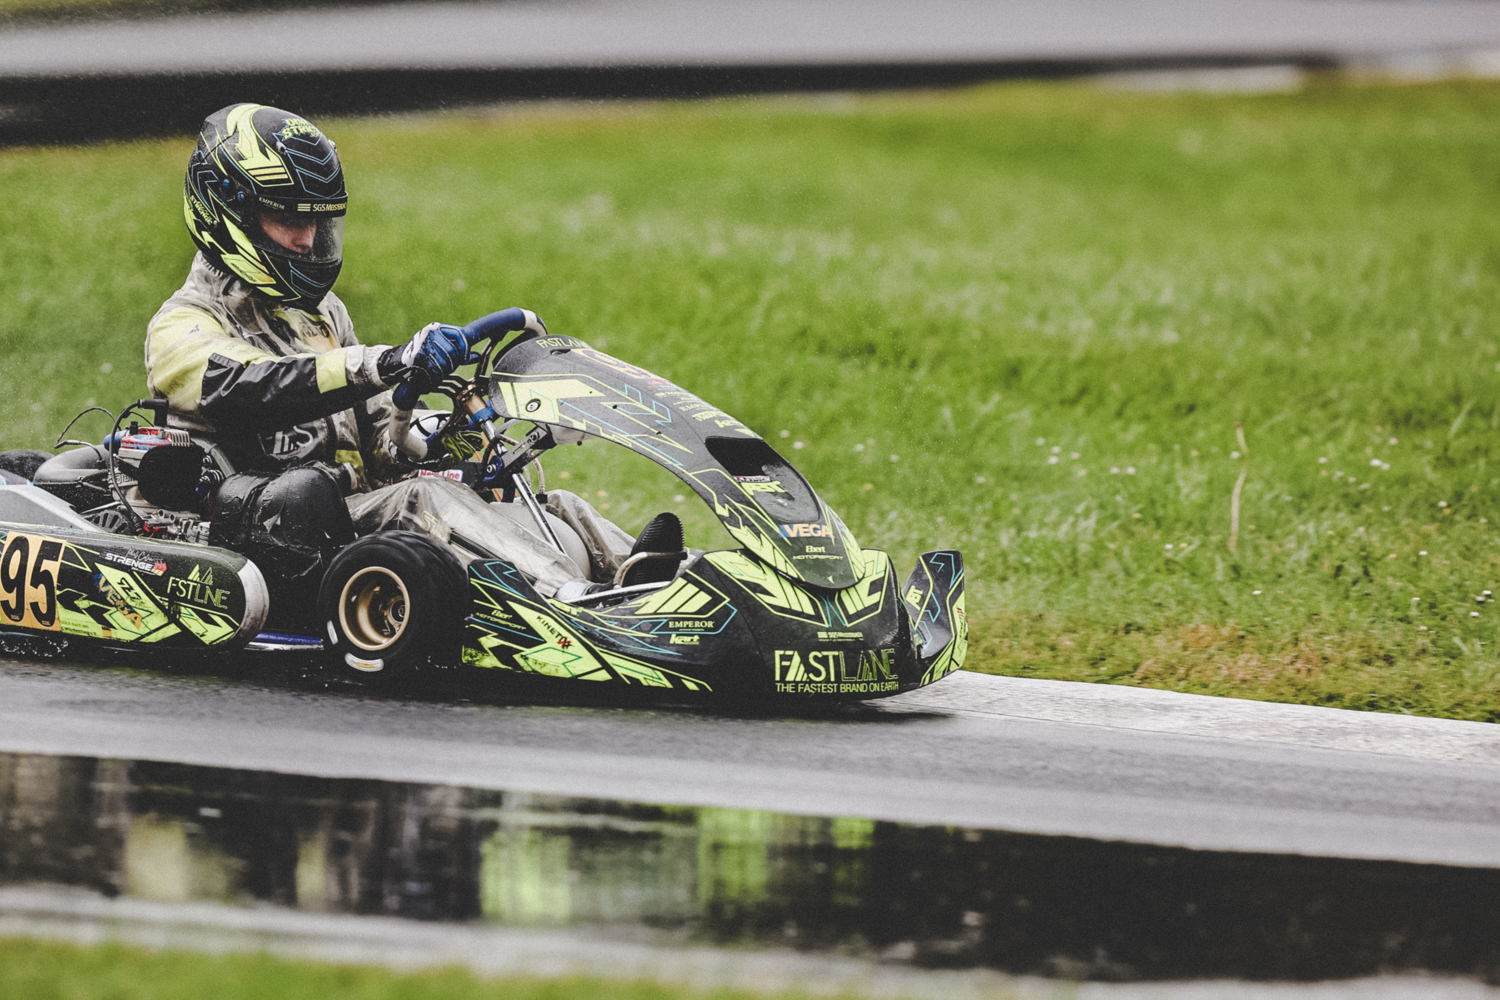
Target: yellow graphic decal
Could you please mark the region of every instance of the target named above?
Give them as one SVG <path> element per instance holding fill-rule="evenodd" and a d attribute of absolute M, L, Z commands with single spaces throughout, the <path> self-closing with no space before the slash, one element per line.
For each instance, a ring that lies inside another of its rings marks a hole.
<path fill-rule="evenodd" d="M 182 606 L 177 609 L 177 619 L 186 630 L 194 635 L 206 645 L 212 646 L 227 640 L 234 635 L 238 627 L 228 616 Z"/>
<path fill-rule="evenodd" d="M 952 616 L 955 632 L 953 651 L 954 669 L 961 668 L 966 659 L 967 654 L 969 631 L 966 615 L 966 592 L 960 594 L 953 605 Z"/>
<path fill-rule="evenodd" d="M 239 252 L 221 254 L 225 265 L 242 279 L 256 286 L 264 293 L 278 297 L 282 294 L 273 287 L 275 279 L 266 269 L 256 248 L 243 231 L 226 217 L 223 222 Z"/>
<path fill-rule="evenodd" d="M 605 658 L 623 680 L 654 687 L 673 687 L 671 678 L 675 678 L 681 686 L 690 691 L 712 691 L 711 687 L 701 681 L 620 655 L 604 652 Z"/>
<path fill-rule="evenodd" d="M 665 589 L 652 594 L 640 603 L 632 613 L 636 617 L 677 616 L 687 617 L 702 614 L 712 614 L 713 609 L 703 611 L 715 597 L 684 579 L 679 579 Z"/>
<path fill-rule="evenodd" d="M 730 534 L 738 541 L 763 561 L 792 576 L 798 576 L 797 570 L 776 544 L 766 535 L 744 520 L 732 524 L 729 518 L 731 510 L 720 502 L 715 494 L 714 511 Z M 745 511 L 741 508 L 733 512 L 743 516 Z"/>
<path fill-rule="evenodd" d="M 847 527 L 831 510 L 827 510 L 825 506 L 827 516 L 835 531 L 835 535 L 842 543 L 852 570 L 856 577 L 863 578 L 867 576 L 870 571 L 864 563 L 864 555 L 879 550 L 862 550 L 859 544 Z"/>
<path fill-rule="evenodd" d="M 516 658 L 527 671 L 557 677 L 585 680 L 604 681 L 613 679 L 606 667 L 591 654 L 580 640 L 551 617 L 517 603 L 514 608 L 533 630 L 545 639 L 545 644 L 516 652 Z"/>
<path fill-rule="evenodd" d="M 966 659 L 968 643 L 968 625 L 966 617 L 965 594 L 961 592 L 951 605 L 950 614 L 952 637 L 922 677 L 919 685 L 925 685 L 936 681 L 961 668 Z"/>
<path fill-rule="evenodd" d="M 504 647 L 508 645 L 494 634 L 485 634 L 477 637 L 476 641 L 480 648 L 477 652 L 472 647 L 466 646 L 463 652 L 463 662 L 468 665 L 484 668 L 501 668 L 510 669 L 510 665 L 504 662 L 495 651 L 497 647 Z"/>
<path fill-rule="evenodd" d="M 200 227 L 198 215 L 193 206 L 197 202 L 196 198 L 191 199 L 184 197 L 184 213 L 190 233 L 194 233 L 206 244 L 222 251 L 223 249 L 206 229 Z"/>
<path fill-rule="evenodd" d="M 605 652 L 605 658 L 620 676 L 624 680 L 652 687 L 671 688 L 671 682 L 662 672 L 653 666 L 618 655 Z"/>
<path fill-rule="evenodd" d="M 129 638 L 153 642 L 179 634 L 180 628 L 170 621 L 157 603 L 130 573 L 100 564 L 98 568 L 99 577 L 98 588 L 108 602 L 109 611 L 107 615 L 113 631 L 123 633 Z"/>
<path fill-rule="evenodd" d="M 812 599 L 808 594 L 773 570 L 736 552 L 712 552 L 705 557 L 711 564 L 739 582 L 754 596 L 774 612 L 790 617 L 822 621 L 822 617 Z"/>
<path fill-rule="evenodd" d="M 558 604 L 561 615 L 549 614 L 530 605 L 504 597 L 480 580 L 470 577 L 475 586 L 475 615 L 470 627 L 494 628 L 498 631 L 473 635 L 462 652 L 463 663 L 477 667 L 509 669 L 567 679 L 622 682 L 652 687 L 710 691 L 710 686 L 702 681 L 606 649 L 592 650 L 566 622 L 568 614 L 578 609 Z M 728 600 L 710 588 L 706 596 L 721 605 Z M 521 630 L 526 629 L 545 640 L 539 645 Z M 602 621 L 587 627 L 610 627 Z M 635 635 L 629 628 L 617 629 L 627 635 Z M 693 591 L 701 596 L 705 591 L 695 587 Z"/>
<path fill-rule="evenodd" d="M 865 571 L 862 579 L 852 586 L 838 592 L 836 598 L 838 605 L 846 620 L 851 624 L 865 619 L 879 612 L 883 605 L 890 565 L 890 558 L 884 551 L 863 549 L 862 567 Z"/>
<path fill-rule="evenodd" d="M 237 107 L 228 115 L 226 125 L 234 142 L 234 156 L 240 168 L 258 183 L 264 186 L 276 186 L 291 185 L 292 179 L 284 162 L 260 137 L 254 128 L 253 115 L 266 106 L 255 104 L 245 104 Z"/>
<path fill-rule="evenodd" d="M 578 378 L 516 382 L 501 381 L 496 385 L 509 415 L 520 419 L 563 424 L 579 429 L 584 429 L 584 421 L 561 417 L 559 406 L 560 400 L 602 397 L 605 393 Z"/>

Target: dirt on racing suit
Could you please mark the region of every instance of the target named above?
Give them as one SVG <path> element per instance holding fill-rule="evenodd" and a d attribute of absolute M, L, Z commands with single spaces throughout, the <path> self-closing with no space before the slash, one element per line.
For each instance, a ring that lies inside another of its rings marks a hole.
<path fill-rule="evenodd" d="M 394 481 L 407 472 L 387 436 L 392 410 L 389 388 L 377 371 L 377 360 L 389 347 L 360 345 L 344 304 L 330 292 L 315 310 L 284 307 L 256 293 L 248 284 L 215 270 L 199 253 L 183 286 L 164 303 L 149 323 L 144 353 L 149 391 L 169 404 L 169 423 L 217 445 L 237 473 L 221 485 L 214 515 L 215 541 L 250 553 L 280 583 L 300 592 L 314 586 L 332 552 L 350 536 L 397 526 L 422 531 L 452 545 L 455 533 L 516 564 L 547 596 L 572 577 L 607 580 L 630 550 L 631 538 L 579 497 L 561 490 L 550 493 L 547 510 L 576 531 L 587 551 L 559 554 L 534 525 L 444 477 Z M 327 497 L 347 497 L 349 517 Z"/>

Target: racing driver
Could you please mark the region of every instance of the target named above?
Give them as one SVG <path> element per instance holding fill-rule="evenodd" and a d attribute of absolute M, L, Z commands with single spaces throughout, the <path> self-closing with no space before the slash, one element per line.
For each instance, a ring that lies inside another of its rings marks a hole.
<path fill-rule="evenodd" d="M 235 469 L 216 489 L 210 541 L 249 554 L 273 585 L 273 617 L 279 624 L 295 621 L 297 608 L 311 609 L 323 571 L 337 550 L 357 535 L 395 526 L 425 532 L 446 543 L 465 538 L 512 562 L 548 597 L 566 582 L 608 581 L 632 550 L 632 539 L 572 492 L 550 491 L 546 510 L 572 528 L 582 542 L 570 555 L 556 551 L 518 504 L 487 504 L 473 490 L 443 477 L 411 477 L 391 439 L 394 387 L 404 382 L 425 393 L 472 358 L 462 330 L 434 322 L 399 346 L 359 344 L 345 305 L 330 291 L 340 270 L 347 192 L 335 144 L 306 119 L 268 106 L 244 103 L 226 107 L 205 119 L 185 180 L 185 221 L 198 250 L 185 284 L 166 301 L 149 323 L 144 353 L 149 391 L 168 404 L 170 425 L 188 430 L 215 449 L 221 464 Z M 634 550 L 675 551 L 682 549 L 681 524 L 666 513 L 648 526 Z M 546 332 L 535 313 L 513 310 L 528 331 Z"/>

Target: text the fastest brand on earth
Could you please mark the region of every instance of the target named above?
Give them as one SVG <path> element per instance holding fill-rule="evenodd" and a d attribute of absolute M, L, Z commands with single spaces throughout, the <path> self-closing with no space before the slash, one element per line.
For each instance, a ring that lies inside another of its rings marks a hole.
<path fill-rule="evenodd" d="M 894 673 L 892 647 L 870 650 L 849 651 L 843 650 L 776 650 L 774 660 L 775 680 L 777 692 L 800 694 L 873 693 L 898 690 L 899 682 Z"/>

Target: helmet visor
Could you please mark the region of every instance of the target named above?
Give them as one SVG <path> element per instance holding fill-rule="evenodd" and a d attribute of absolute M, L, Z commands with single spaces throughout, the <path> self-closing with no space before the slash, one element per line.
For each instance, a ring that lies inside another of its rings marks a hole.
<path fill-rule="evenodd" d="M 262 249 L 281 257 L 313 264 L 333 263 L 341 260 L 345 216 L 341 214 L 292 212 L 262 209 L 250 227 L 252 241 Z"/>

